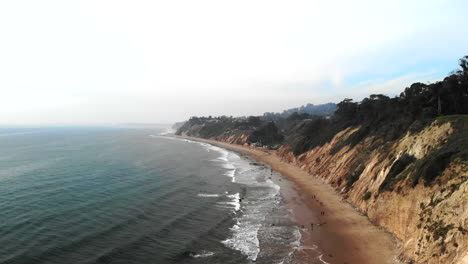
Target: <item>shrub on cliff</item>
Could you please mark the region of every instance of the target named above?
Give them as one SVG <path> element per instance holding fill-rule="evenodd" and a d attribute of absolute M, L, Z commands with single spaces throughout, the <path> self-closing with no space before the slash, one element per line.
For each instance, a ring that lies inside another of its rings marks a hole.
<path fill-rule="evenodd" d="M 365 200 L 365 201 L 370 199 L 371 197 L 371 192 L 367 191 L 369 192 L 366 192 L 363 196 L 363 200 Z"/>
<path fill-rule="evenodd" d="M 249 143 L 260 143 L 263 145 L 270 145 L 277 144 L 282 142 L 284 138 L 279 132 L 277 127 L 276 127 L 275 123 L 270 121 L 263 125 L 258 128 L 254 131 L 252 133 L 248 140 Z"/>
<path fill-rule="evenodd" d="M 457 116 L 457 118 L 451 117 L 452 125 L 454 128 L 454 132 L 450 137 L 447 142 L 438 149 L 434 151 L 421 160 L 418 161 L 411 175 L 411 183 L 414 188 L 423 178 L 425 186 L 429 186 L 435 182 L 435 181 L 442 173 L 453 161 L 458 160 L 464 162 L 468 162 L 468 120 L 466 116 Z"/>
<path fill-rule="evenodd" d="M 337 132 L 349 126 L 362 127 L 359 131 L 331 150 L 332 155 L 347 145 L 354 146 L 365 138 L 372 137 L 376 143 L 380 139 L 384 141 L 391 141 L 403 137 L 408 131 L 417 132 L 438 116 L 445 115 L 468 114 L 468 56 L 464 56 L 460 61 L 461 70 L 456 71 L 441 81 L 432 84 L 416 83 L 407 88 L 398 96 L 393 98 L 380 94 L 373 94 L 359 102 L 355 102 L 351 99 L 345 99 L 337 105 L 338 107 L 333 117 L 329 119 L 319 119 L 307 125 L 304 129 L 298 130 L 296 134 L 289 136 L 295 139 L 290 140 L 294 154 L 298 155 L 330 141 Z M 378 147 L 377 143 L 374 147 Z"/>
<path fill-rule="evenodd" d="M 404 179 L 403 175 L 400 175 L 408 166 L 416 160 L 414 156 L 407 154 L 403 154 L 392 166 L 389 172 L 379 188 L 379 192 L 386 191 L 392 191 L 393 189 L 394 184 L 401 180 L 405 180 Z"/>
<path fill-rule="evenodd" d="M 317 119 L 306 122 L 298 130 L 295 134 L 290 135 L 289 140 L 292 150 L 295 155 L 299 155 L 318 146 L 321 146 L 332 139 L 335 134 L 339 131 L 339 128 L 335 126 L 332 122 L 324 118 L 317 118 Z"/>

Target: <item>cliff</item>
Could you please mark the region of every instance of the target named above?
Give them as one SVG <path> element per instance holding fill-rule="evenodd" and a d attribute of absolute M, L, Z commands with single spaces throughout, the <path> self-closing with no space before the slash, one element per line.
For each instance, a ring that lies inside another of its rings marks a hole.
<path fill-rule="evenodd" d="M 371 134 L 360 138 L 357 144 L 350 144 L 350 138 L 359 134 L 363 127 L 348 127 L 336 133 L 329 142 L 298 155 L 294 154 L 289 144 L 282 145 L 275 153 L 285 161 L 296 165 L 309 173 L 312 177 L 317 177 L 329 184 L 344 198 L 377 225 L 382 227 L 391 233 L 401 242 L 402 258 L 409 263 L 467 263 L 468 257 L 468 116 L 445 116 L 437 119 L 423 127 L 417 132 L 408 131 L 401 137 L 395 140 L 385 141 Z M 248 144 L 252 131 L 235 129 L 225 131 L 209 139 L 235 144 Z M 192 127 L 180 134 L 197 136 L 201 126 Z"/>
<path fill-rule="evenodd" d="M 328 143 L 295 157 L 288 145 L 282 146 L 276 153 L 286 161 L 296 164 L 313 176 L 320 178 L 331 185 L 354 206 L 368 216 L 370 220 L 394 234 L 401 242 L 402 250 L 406 258 L 417 263 L 467 263 L 468 256 L 468 161 L 460 155 L 449 162 L 433 179 L 420 173 L 425 167 L 420 164 L 426 163 L 433 170 L 437 170 L 438 162 L 433 156 L 451 146 L 456 145 L 462 148 L 467 148 L 468 132 L 468 121 L 456 119 L 448 122 L 435 121 L 417 134 L 408 133 L 401 139 L 390 142 L 381 142 L 380 146 L 373 149 L 373 137 L 366 138 L 354 147 L 345 146 L 335 154 L 332 150 L 361 128 L 348 128 L 340 132 Z M 415 174 L 420 176 L 417 180 Z"/>
<path fill-rule="evenodd" d="M 346 99 L 339 103 L 333 115 L 322 117 L 295 113 L 286 118 L 268 119 L 252 116 L 247 118 L 219 117 L 193 117 L 177 130 L 177 134 L 216 140 L 236 144 L 267 148 L 274 151 L 283 160 L 296 165 L 314 177 L 318 177 L 333 187 L 339 194 L 376 224 L 392 233 L 401 243 L 402 259 L 418 263 L 468 263 L 468 60 L 467 56 L 460 60 L 461 68 L 441 81 L 429 84 L 415 83 L 408 87 L 398 96 L 391 98 L 385 95 L 373 94 L 359 102 Z"/>

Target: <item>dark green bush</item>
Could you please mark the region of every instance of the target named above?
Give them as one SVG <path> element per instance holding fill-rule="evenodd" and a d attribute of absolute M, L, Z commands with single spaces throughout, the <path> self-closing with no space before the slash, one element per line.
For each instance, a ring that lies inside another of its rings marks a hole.
<path fill-rule="evenodd" d="M 333 137 L 340 129 L 327 119 L 323 118 L 319 118 L 312 120 L 305 123 L 302 126 L 295 134 L 291 135 L 292 139 L 290 143 L 292 150 L 295 155 L 299 155 L 316 147 L 321 146 L 330 141 Z"/>
<path fill-rule="evenodd" d="M 360 176 L 365 168 L 361 163 L 359 166 L 360 167 L 354 168 L 352 167 L 351 169 L 352 173 L 348 174 L 346 177 L 347 183 L 346 181 L 346 186 L 348 190 L 349 190 L 356 181 L 359 180 Z M 355 166 L 357 163 L 352 164 Z"/>
<path fill-rule="evenodd" d="M 369 191 L 365 193 L 362 199 L 365 200 L 367 200 L 371 198 L 371 191 L 370 193 Z"/>
<path fill-rule="evenodd" d="M 408 154 L 404 154 L 394 163 L 385 179 L 382 183 L 379 188 L 379 192 L 386 191 L 392 191 L 393 189 L 394 184 L 398 182 L 399 181 L 404 179 L 404 177 L 397 177 L 400 173 L 404 171 L 408 166 L 416 160 L 414 156 Z"/>
<path fill-rule="evenodd" d="M 284 138 L 284 136 L 280 134 L 274 122 L 270 121 L 255 130 L 249 138 L 248 141 L 251 143 L 259 142 L 263 145 L 271 145 L 281 143 Z"/>

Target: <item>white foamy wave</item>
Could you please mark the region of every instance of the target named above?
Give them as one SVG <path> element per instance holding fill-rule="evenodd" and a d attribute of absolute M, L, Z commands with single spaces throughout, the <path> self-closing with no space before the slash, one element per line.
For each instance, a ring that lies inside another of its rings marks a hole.
<path fill-rule="evenodd" d="M 236 168 L 232 162 L 226 161 L 225 165 L 224 163 L 223 166 L 226 170 L 227 169 L 226 173 L 224 173 L 224 175 L 230 177 L 232 182 L 235 182 L 235 178 Z M 227 158 L 226 156 L 226 160 L 228 160 Z"/>
<path fill-rule="evenodd" d="M 166 135 L 160 135 L 162 134 L 158 135 L 151 134 L 147 136 L 150 136 L 148 137 L 155 138 L 159 138 L 163 139 L 176 140 L 180 141 L 181 139 L 174 137 Z"/>
<path fill-rule="evenodd" d="M 298 246 L 295 247 L 294 251 L 290 253 L 290 255 L 296 251 L 312 250 L 318 253 L 319 254 L 321 254 L 316 257 L 317 261 L 318 259 L 321 263 L 326 264 L 331 264 L 323 259 L 324 254 L 319 251 L 317 245 L 309 246 L 300 245 L 300 239 L 299 237 Z"/>
<path fill-rule="evenodd" d="M 291 243 L 290 246 L 291 244 L 292 251 L 289 252 L 282 261 L 277 264 L 284 264 L 284 261 L 290 259 L 295 252 L 297 251 L 301 251 L 305 249 L 316 249 L 316 247 L 312 248 L 313 247 L 308 247 L 306 248 L 302 246 L 301 247 L 301 242 L 302 236 L 300 231 L 299 228 L 295 228 L 293 233 L 294 239 Z"/>
<path fill-rule="evenodd" d="M 270 213 L 272 208 L 277 208 L 279 201 L 279 195 L 280 186 L 268 179 L 269 173 L 263 166 L 252 166 L 248 160 L 243 159 L 235 153 L 213 145 L 201 142 L 186 140 L 189 143 L 196 143 L 202 146 L 209 152 L 219 153 L 219 156 L 210 161 L 220 164 L 226 170 L 223 174 L 242 186 L 248 186 L 246 194 L 243 191 L 242 200 L 239 193 L 230 194 L 226 193 L 227 201 L 223 200 L 216 203 L 216 207 L 227 209 L 232 211 L 237 217 L 234 224 L 230 229 L 231 233 L 229 237 L 221 242 L 227 247 L 236 250 L 240 252 L 252 261 L 256 261 L 258 257 L 263 258 L 260 254 L 260 240 L 259 233 L 265 222 L 266 216 Z M 300 234 L 299 230 L 295 230 L 293 241 L 291 241 L 291 248 L 296 249 L 300 246 Z"/>
<path fill-rule="evenodd" d="M 330 264 L 330 263 L 324 260 L 323 259 L 323 254 L 321 254 L 318 258 L 322 263 L 326 264 Z"/>
<path fill-rule="evenodd" d="M 234 207 L 234 211 L 236 212 L 240 210 L 241 205 L 240 200 L 240 194 L 238 193 L 230 195 L 227 195 L 227 197 L 231 198 L 231 201 L 229 202 L 221 202 L 221 204 L 226 204 L 230 205 Z"/>
<path fill-rule="evenodd" d="M 242 214 L 236 219 L 236 223 L 231 229 L 231 237 L 221 242 L 228 247 L 239 251 L 252 261 L 256 261 L 260 253 L 259 231 L 265 222 L 265 218 L 271 211 L 271 209 L 277 206 L 278 201 L 279 186 L 267 178 L 267 175 L 264 170 L 252 165 L 247 161 L 239 157 L 229 159 L 236 165 L 236 182 L 240 184 L 255 188 L 254 191 L 250 187 L 248 192 L 241 199 L 246 201 L 242 203 Z"/>
<path fill-rule="evenodd" d="M 222 155 L 212 161 L 219 161 L 223 162 L 222 167 L 226 169 L 228 170 L 223 174 L 226 176 L 230 177 L 232 182 L 235 182 L 235 178 L 236 168 L 233 162 L 230 161 L 230 157 L 238 157 L 238 155 L 225 149 L 205 143 L 203 143 L 199 142 L 200 145 L 204 146 L 207 151 L 215 151 L 221 154 Z"/>
<path fill-rule="evenodd" d="M 223 163 L 223 167 L 230 170 L 234 170 L 235 168 L 234 164 L 230 162 L 228 162 L 224 164 Z"/>
<path fill-rule="evenodd" d="M 222 156 L 221 156 L 216 159 L 226 162 L 228 162 L 228 152 L 221 152 Z"/>
<path fill-rule="evenodd" d="M 197 194 L 197 196 L 202 197 L 219 197 L 222 195 L 216 194 L 208 194 L 201 193 Z"/>
<path fill-rule="evenodd" d="M 176 130 L 172 128 L 169 128 L 167 129 L 159 134 L 159 135 L 163 136 L 166 135 L 173 134 L 177 131 Z"/>
<path fill-rule="evenodd" d="M 253 224 L 248 221 L 239 221 L 230 229 L 233 233 L 232 237 L 221 242 L 229 247 L 239 251 L 245 255 L 251 260 L 255 261 L 260 251 L 259 242 L 257 235 L 259 229 L 261 225 L 260 223 L 256 224 Z"/>
<path fill-rule="evenodd" d="M 192 257 L 195 258 L 202 258 L 209 257 L 214 255 L 214 252 L 204 251 L 203 252 L 203 253 L 193 255 Z"/>
<path fill-rule="evenodd" d="M 266 181 L 269 186 L 277 191 L 276 193 L 278 193 L 280 189 L 280 186 L 273 182 L 272 180 L 268 179 Z"/>
<path fill-rule="evenodd" d="M 232 170 L 228 170 L 224 175 L 230 177 L 232 182 L 234 183 L 235 181 L 235 175 L 236 169 L 230 169 Z"/>
<path fill-rule="evenodd" d="M 209 152 L 214 151 L 219 153 L 220 155 L 219 157 L 213 160 L 214 161 L 221 161 L 223 162 L 222 167 L 228 170 L 224 175 L 230 177 L 232 182 L 235 182 L 235 177 L 236 167 L 235 167 L 233 162 L 230 162 L 229 158 L 234 157 L 238 158 L 240 157 L 236 154 L 227 150 L 207 143 L 189 140 L 187 139 L 172 137 L 164 137 L 178 140 L 182 140 L 185 142 L 190 143 L 194 143 L 198 144 L 202 146 Z M 149 137 L 161 137 L 159 136 L 149 135 L 151 136 Z"/>

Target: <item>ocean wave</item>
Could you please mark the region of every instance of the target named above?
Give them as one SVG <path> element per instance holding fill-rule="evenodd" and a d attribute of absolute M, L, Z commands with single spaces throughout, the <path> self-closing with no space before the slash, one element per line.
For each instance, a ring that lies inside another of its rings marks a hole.
<path fill-rule="evenodd" d="M 260 251 L 259 242 L 257 235 L 259 229 L 261 225 L 261 223 L 254 224 L 248 221 L 238 220 L 236 224 L 231 228 L 233 235 L 229 238 L 221 242 L 231 248 L 237 250 L 246 255 L 249 260 L 255 261 Z"/>
<path fill-rule="evenodd" d="M 223 162 L 222 167 L 226 169 L 227 171 L 223 174 L 226 176 L 230 177 L 232 182 L 235 182 L 235 178 L 236 168 L 233 162 L 230 161 L 230 158 L 235 157 L 239 158 L 239 156 L 235 153 L 227 150 L 207 143 L 195 141 L 187 139 L 168 136 L 162 136 L 162 134 L 158 135 L 152 135 L 151 133 L 150 137 L 158 138 L 162 138 L 173 139 L 183 141 L 187 143 L 196 144 L 203 146 L 208 152 L 215 151 L 213 152 L 217 152 L 221 155 L 212 161 L 219 162 Z"/>
<path fill-rule="evenodd" d="M 203 253 L 197 254 L 192 254 L 192 257 L 195 258 L 204 258 L 212 256 L 216 253 L 208 251 L 203 251 Z"/>
<path fill-rule="evenodd" d="M 230 169 L 232 170 L 228 170 L 224 175 L 230 177 L 232 182 L 234 183 L 235 181 L 235 175 L 236 169 Z"/>
<path fill-rule="evenodd" d="M 167 129 L 159 134 L 159 135 L 163 136 L 173 134 L 177 131 L 176 130 L 171 128 L 169 128 Z"/>
<path fill-rule="evenodd" d="M 232 199 L 231 200 L 230 202 L 224 202 L 224 204 L 226 204 L 230 205 L 234 207 L 234 211 L 236 212 L 240 210 L 241 205 L 240 201 L 241 201 L 239 192 L 235 194 L 229 195 L 226 196 Z"/>
<path fill-rule="evenodd" d="M 219 197 L 222 195 L 218 194 L 208 194 L 200 193 L 196 195 L 199 197 Z"/>
<path fill-rule="evenodd" d="M 21 135 L 26 135 L 35 133 L 39 133 L 35 131 L 28 131 L 26 132 L 20 132 L 4 133 L 0 133 L 0 137 L 16 136 Z"/>
<path fill-rule="evenodd" d="M 233 184 L 236 180 L 235 181 L 236 168 L 235 164 L 229 159 L 234 157 L 238 157 L 238 155 L 237 154 L 222 148 L 205 143 L 201 142 L 196 142 L 203 146 L 208 151 L 213 151 L 217 152 L 221 155 L 213 161 L 219 161 L 223 162 L 222 167 L 227 170 L 224 174 L 226 176 L 230 177 Z"/>
<path fill-rule="evenodd" d="M 231 209 L 236 216 L 235 222 L 230 229 L 230 233 L 229 237 L 221 241 L 226 247 L 239 251 L 251 261 L 256 261 L 259 257 L 263 258 L 260 254 L 261 249 L 260 246 L 259 230 L 264 227 L 266 216 L 270 213 L 272 208 L 278 207 L 280 197 L 278 196 L 280 187 L 268 178 L 269 174 L 265 169 L 257 166 L 252 166 L 249 161 L 241 158 L 238 154 L 216 146 L 202 142 L 198 142 L 187 140 L 185 141 L 189 143 L 197 143 L 202 146 L 209 152 L 216 152 L 220 155 L 211 161 L 219 163 L 225 170 L 224 175 L 231 178 L 236 183 L 245 188 L 242 194 L 242 199 L 239 192 L 226 195 L 231 201 L 220 201 L 215 204 L 218 207 Z M 299 230 L 290 230 L 294 232 L 291 243 L 291 254 L 300 246 L 300 234 Z M 268 229 L 268 232 L 277 232 L 273 229 Z M 283 256 L 287 257 L 287 252 Z"/>
<path fill-rule="evenodd" d="M 260 251 L 260 244 L 258 236 L 258 232 L 264 223 L 266 215 L 270 212 L 272 208 L 276 206 L 276 196 L 278 193 L 279 187 L 271 181 L 262 180 L 266 175 L 255 169 L 243 160 L 239 160 L 237 165 L 242 169 L 238 176 L 240 184 L 245 184 L 250 187 L 251 192 L 242 197 L 243 204 L 242 211 L 243 214 L 238 217 L 235 224 L 231 228 L 231 237 L 221 242 L 228 247 L 239 251 L 252 261 L 256 261 Z M 239 204 L 239 209 L 241 201 L 240 195 L 236 194 L 236 196 L 231 195 L 231 197 L 236 199 Z"/>
<path fill-rule="evenodd" d="M 297 251 L 301 251 L 307 249 L 311 249 L 316 250 L 317 248 L 316 246 L 312 247 L 305 247 L 301 245 L 301 242 L 302 236 L 300 231 L 299 228 L 295 228 L 293 234 L 293 235 L 294 238 L 290 244 L 292 250 L 284 257 L 282 261 L 277 264 L 284 264 L 286 260 L 286 263 L 291 263 L 291 258 L 292 260 L 293 254 Z"/>
<path fill-rule="evenodd" d="M 330 264 L 330 263 L 325 261 L 324 259 L 323 261 L 323 254 L 322 254 L 318 257 L 318 261 L 319 259 L 322 263 L 326 264 Z"/>

